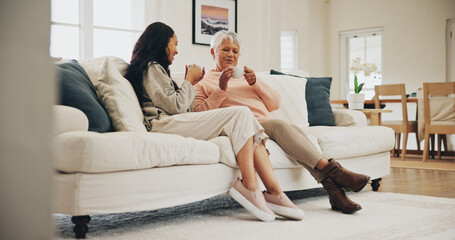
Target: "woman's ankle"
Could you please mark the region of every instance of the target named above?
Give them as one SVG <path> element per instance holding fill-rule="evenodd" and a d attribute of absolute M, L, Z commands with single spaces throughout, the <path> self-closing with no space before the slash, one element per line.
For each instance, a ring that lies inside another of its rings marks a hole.
<path fill-rule="evenodd" d="M 281 194 L 282 193 L 284 192 L 280 189 L 274 188 L 269 188 L 271 189 L 267 189 L 267 194 L 268 192 L 271 196 L 272 195 L 276 196 Z"/>
<path fill-rule="evenodd" d="M 329 164 L 329 160 L 325 158 L 321 158 L 317 163 L 315 167 L 313 167 L 317 170 L 321 170 L 326 166 Z"/>
<path fill-rule="evenodd" d="M 242 182 L 243 186 L 249 191 L 253 192 L 260 187 L 256 184 L 243 181 Z"/>

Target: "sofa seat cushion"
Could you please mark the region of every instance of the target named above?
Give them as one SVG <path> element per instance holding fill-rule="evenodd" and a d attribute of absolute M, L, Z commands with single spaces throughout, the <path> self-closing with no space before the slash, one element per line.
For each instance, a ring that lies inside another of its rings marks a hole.
<path fill-rule="evenodd" d="M 267 140 L 265 145 L 269 152 L 269 158 L 271 162 L 273 170 L 274 169 L 298 168 L 303 167 L 298 161 L 291 159 L 277 143 L 272 140 Z M 228 137 L 222 136 L 209 140 L 209 141 L 218 145 L 220 149 L 220 162 L 230 167 L 235 168 L 239 168 L 237 163 L 236 158 L 232 149 L 232 145 Z M 317 139 L 313 136 L 309 136 L 310 139 L 319 151 L 321 152 L 321 150 L 317 144 Z"/>
<path fill-rule="evenodd" d="M 337 127 L 315 126 L 302 129 L 307 133 L 316 137 L 319 145 L 321 147 L 323 155 L 327 158 L 345 158 L 363 156 L 388 151 L 392 149 L 394 145 L 395 139 L 394 131 L 391 128 L 379 126 L 367 126 Z"/>
<path fill-rule="evenodd" d="M 54 163 L 56 169 L 65 172 L 76 172 L 91 173 L 112 172 L 130 170 L 145 169 L 155 167 L 164 167 L 174 165 L 199 164 L 213 164 L 219 162 L 220 154 L 217 145 L 207 141 L 197 140 L 193 138 L 186 138 L 179 135 L 158 133 L 122 132 L 101 133 L 82 131 L 74 131 L 61 134 L 56 137 L 54 146 L 56 151 Z"/>

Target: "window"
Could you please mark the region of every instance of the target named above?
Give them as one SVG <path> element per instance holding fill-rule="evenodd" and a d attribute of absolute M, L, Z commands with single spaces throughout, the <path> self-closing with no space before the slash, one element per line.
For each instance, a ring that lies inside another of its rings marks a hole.
<path fill-rule="evenodd" d="M 296 70 L 297 68 L 297 35 L 296 31 L 282 31 L 281 34 L 281 70 L 285 71 L 288 70 Z"/>
<path fill-rule="evenodd" d="M 78 0 L 70 0 L 66 1 L 60 0 L 52 0 L 51 5 L 51 40 L 50 55 L 57 57 L 74 58 L 79 59 L 80 56 L 79 51 L 80 51 L 79 44 L 79 4 Z"/>
<path fill-rule="evenodd" d="M 134 45 L 142 32 L 154 16 L 152 9 L 158 9 L 152 6 L 158 1 L 148 0 L 51 0 L 51 38 L 50 55 L 56 57 L 84 59 L 109 55 L 119 57 L 129 62 Z"/>
<path fill-rule="evenodd" d="M 350 70 L 353 58 L 361 57 L 361 63 L 374 63 L 378 68 L 379 74 L 373 74 L 366 78 L 362 73 L 358 74 L 359 82 L 365 82 L 362 92 L 365 94 L 365 99 L 372 99 L 374 96 L 374 86 L 382 84 L 382 29 L 376 28 L 378 29 L 373 29 L 354 31 L 340 33 L 342 43 L 341 46 L 341 67 L 342 65 L 341 73 L 342 81 L 344 84 L 341 89 L 341 96 L 345 96 L 349 93 L 354 91 L 354 75 Z"/>

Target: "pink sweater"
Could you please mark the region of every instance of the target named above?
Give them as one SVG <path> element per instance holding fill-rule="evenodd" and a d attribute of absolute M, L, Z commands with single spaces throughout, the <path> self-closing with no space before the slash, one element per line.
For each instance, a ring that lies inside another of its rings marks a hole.
<path fill-rule="evenodd" d="M 271 119 L 269 112 L 279 109 L 281 99 L 279 93 L 273 89 L 260 79 L 258 77 L 254 85 L 250 86 L 244 78 L 238 79 L 231 79 L 228 84 L 228 87 L 226 91 L 221 90 L 218 85 L 220 72 L 212 70 L 205 74 L 204 78 L 200 82 L 194 86 L 196 90 L 196 94 L 194 104 L 194 111 L 203 111 L 220 108 L 234 106 L 248 106 L 259 122 Z"/>

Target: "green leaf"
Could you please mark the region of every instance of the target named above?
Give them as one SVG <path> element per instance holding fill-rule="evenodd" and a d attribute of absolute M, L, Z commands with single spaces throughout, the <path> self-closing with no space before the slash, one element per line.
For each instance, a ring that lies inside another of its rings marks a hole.
<path fill-rule="evenodd" d="M 354 82 L 354 89 L 355 93 L 359 93 L 359 89 L 357 76 L 355 74 L 354 77 L 355 75 Z"/>
<path fill-rule="evenodd" d="M 358 91 L 358 93 L 361 91 L 365 83 L 361 83 L 359 86 Z"/>

